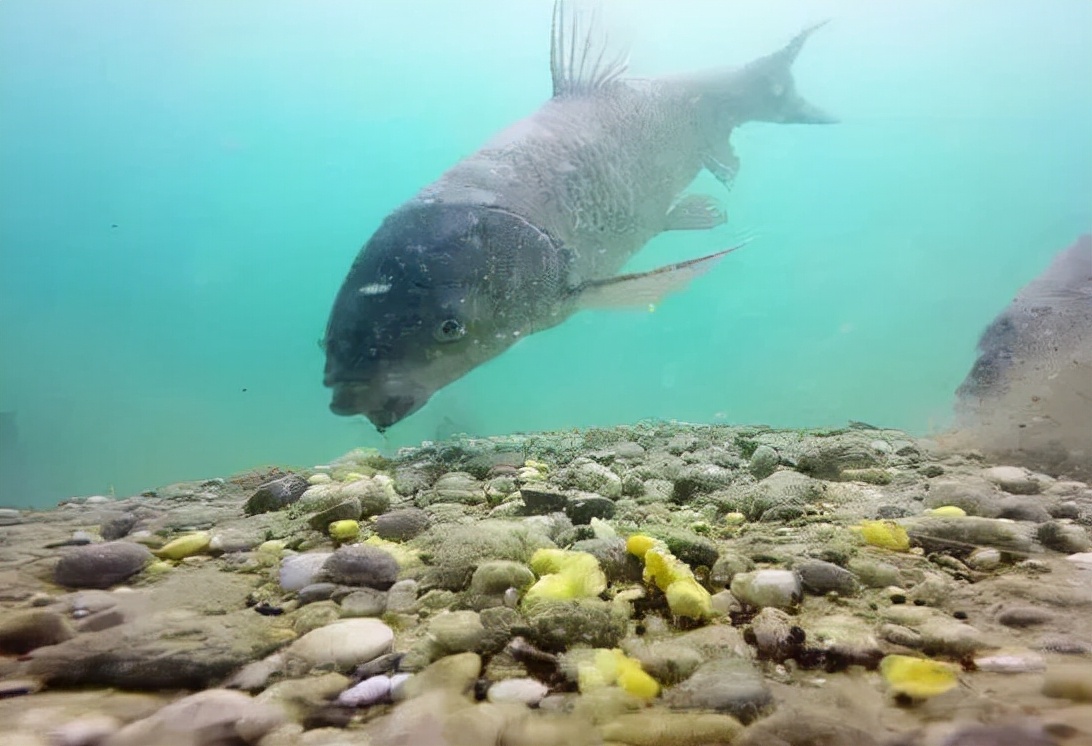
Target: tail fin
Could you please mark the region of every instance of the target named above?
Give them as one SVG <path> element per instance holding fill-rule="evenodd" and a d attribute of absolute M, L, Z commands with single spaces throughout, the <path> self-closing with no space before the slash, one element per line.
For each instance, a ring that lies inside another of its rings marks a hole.
<path fill-rule="evenodd" d="M 797 94 L 791 68 L 802 47 L 810 36 L 828 21 L 823 21 L 800 32 L 781 50 L 752 62 L 736 73 L 732 92 L 740 95 L 742 100 L 735 102 L 740 108 L 740 112 L 745 119 L 780 123 L 825 124 L 838 123 L 837 119 Z"/>

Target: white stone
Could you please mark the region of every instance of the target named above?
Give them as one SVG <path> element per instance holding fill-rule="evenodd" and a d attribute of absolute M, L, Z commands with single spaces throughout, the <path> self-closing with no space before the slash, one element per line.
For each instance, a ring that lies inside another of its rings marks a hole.
<path fill-rule="evenodd" d="M 371 618 L 356 618 L 337 621 L 307 633 L 292 643 L 285 653 L 286 657 L 304 661 L 313 668 L 332 664 L 338 671 L 347 671 L 390 651 L 394 636 L 391 628 L 379 620 Z"/>
<path fill-rule="evenodd" d="M 323 565 L 332 553 L 326 552 L 316 552 L 290 556 L 285 558 L 282 562 L 279 575 L 279 581 L 282 588 L 287 591 L 297 591 L 315 582 Z"/>
<path fill-rule="evenodd" d="M 497 682 L 490 687 L 487 692 L 487 698 L 489 702 L 498 703 L 509 703 L 524 704 L 530 706 L 536 705 L 544 698 L 548 691 L 548 687 L 535 679 L 529 678 L 514 678 Z"/>

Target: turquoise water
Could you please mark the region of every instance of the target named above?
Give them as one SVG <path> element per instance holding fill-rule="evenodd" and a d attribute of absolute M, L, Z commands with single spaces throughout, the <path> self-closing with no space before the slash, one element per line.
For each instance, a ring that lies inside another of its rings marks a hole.
<path fill-rule="evenodd" d="M 166 482 L 219 475 L 269 463 L 312 464 L 359 445 L 396 447 L 457 429 L 479 434 L 617 423 L 652 417 L 794 426 L 838 425 L 852 418 L 923 433 L 945 426 L 954 390 L 971 366 L 978 333 L 1015 293 L 1092 222 L 1092 5 L 1082 0 L 1041 3 L 991 0 L 902 3 L 789 1 L 739 3 L 608 0 L 606 18 L 632 39 L 634 73 L 649 74 L 744 62 L 779 47 L 802 26 L 831 16 L 795 64 L 800 92 L 844 121 L 833 127 L 749 125 L 733 136 L 744 167 L 730 197 L 706 174 L 694 188 L 724 197 L 730 224 L 710 233 L 661 236 L 629 265 L 641 270 L 710 253 L 747 234 L 756 240 L 653 312 L 586 312 L 531 338 L 438 394 L 426 408 L 381 437 L 365 422 L 330 415 L 318 344 L 334 294 L 357 250 L 387 212 L 507 123 L 530 112 L 549 95 L 548 36 L 551 1 L 183 2 L 7 0 L 0 7 L 0 411 L 14 412 L 18 442 L 3 451 L 0 504 L 46 505 L 75 494 L 126 494 Z"/>

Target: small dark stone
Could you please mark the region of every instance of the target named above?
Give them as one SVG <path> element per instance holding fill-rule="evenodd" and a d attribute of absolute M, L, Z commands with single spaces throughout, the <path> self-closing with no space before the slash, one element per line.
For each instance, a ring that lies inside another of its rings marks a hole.
<path fill-rule="evenodd" d="M 91 588 L 104 589 L 121 582 L 142 570 L 152 558 L 151 552 L 142 545 L 130 542 L 119 541 L 88 545 L 75 548 L 62 556 L 55 567 L 53 575 L 56 583 L 63 586 L 75 588 Z"/>
<path fill-rule="evenodd" d="M 301 604 L 306 604 L 313 603 L 329 599 L 337 592 L 340 587 L 334 583 L 321 582 L 308 585 L 298 591 L 298 599 Z"/>
<path fill-rule="evenodd" d="M 1054 618 L 1053 613 L 1045 609 L 1032 606 L 1015 606 L 1003 609 L 998 613 L 997 620 L 1000 624 L 1010 627 L 1027 627 L 1047 623 Z"/>
<path fill-rule="evenodd" d="M 273 606 L 265 602 L 262 602 L 253 607 L 255 611 L 264 616 L 281 616 L 284 612 L 283 608 Z"/>
<path fill-rule="evenodd" d="M 405 654 L 400 652 L 391 652 L 383 655 L 359 666 L 354 671 L 353 676 L 357 681 L 362 681 L 371 677 L 396 671 Z"/>
<path fill-rule="evenodd" d="M 937 464 L 927 464 L 920 469 L 920 473 L 927 478 L 937 477 L 945 473 L 945 471 L 943 467 Z"/>
<path fill-rule="evenodd" d="M 1072 502 L 1062 502 L 1048 505 L 1046 509 L 1052 518 L 1057 519 L 1065 519 L 1076 520 L 1080 518 L 1080 511 L 1077 505 Z"/>
<path fill-rule="evenodd" d="M 253 515 L 280 510 L 299 500 L 309 485 L 306 479 L 299 475 L 291 474 L 264 484 L 248 499 L 244 509 L 247 515 Z"/>
<path fill-rule="evenodd" d="M 968 614 L 963 611 L 955 611 L 952 615 L 955 619 L 960 620 L 968 620 Z"/>
<path fill-rule="evenodd" d="M 1051 515 L 1038 499 L 1021 496 L 1013 496 L 1001 500 L 998 507 L 1000 511 L 999 516 L 1001 518 L 1039 523 L 1043 523 L 1051 519 Z"/>
<path fill-rule="evenodd" d="M 1057 521 L 1051 521 L 1038 526 L 1037 538 L 1046 546 L 1057 551 L 1069 554 L 1087 551 L 1092 543 L 1086 530 L 1081 525 Z"/>
<path fill-rule="evenodd" d="M 565 494 L 561 492 L 523 487 L 518 491 L 525 504 L 527 513 L 534 515 L 544 515 L 561 511 L 565 509 L 568 498 Z"/>
<path fill-rule="evenodd" d="M 375 525 L 376 534 L 382 539 L 390 541 L 406 541 L 413 538 L 428 528 L 431 522 L 427 512 L 417 508 L 406 508 L 392 511 L 379 516 L 376 520 Z"/>
<path fill-rule="evenodd" d="M 364 586 L 381 590 L 386 590 L 397 581 L 399 569 L 396 560 L 388 553 L 380 549 L 365 545 L 339 547 L 323 564 L 322 575 L 329 582 L 355 586 Z"/>
<path fill-rule="evenodd" d="M 100 526 L 100 534 L 105 541 L 112 541 L 120 539 L 129 534 L 137 520 L 136 514 L 125 512 L 127 513 L 113 514 L 105 519 Z"/>
<path fill-rule="evenodd" d="M 616 506 L 612 500 L 598 495 L 583 495 L 569 499 L 565 507 L 565 512 L 573 523 L 577 525 L 590 524 L 592 518 L 609 519 L 615 514 Z"/>
<path fill-rule="evenodd" d="M 911 511 L 899 505 L 882 505 L 877 508 L 876 514 L 878 518 L 891 520 L 911 515 Z"/>
<path fill-rule="evenodd" d="M 840 595 L 853 595 L 857 590 L 857 582 L 855 576 L 849 571 L 832 563 L 819 560 L 807 560 L 796 564 L 793 568 L 800 576 L 802 584 L 807 591 L 817 595 L 822 595 L 832 591 L 836 592 Z"/>

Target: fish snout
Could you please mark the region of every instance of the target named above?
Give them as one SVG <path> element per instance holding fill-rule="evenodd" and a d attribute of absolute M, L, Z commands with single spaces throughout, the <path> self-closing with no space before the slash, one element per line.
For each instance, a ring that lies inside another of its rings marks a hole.
<path fill-rule="evenodd" d="M 382 388 L 355 383 L 334 384 L 330 408 L 333 413 L 342 416 L 350 416 L 361 414 L 367 417 L 381 433 L 417 410 L 424 404 L 428 397 L 419 397 L 408 391 L 387 391 Z"/>

